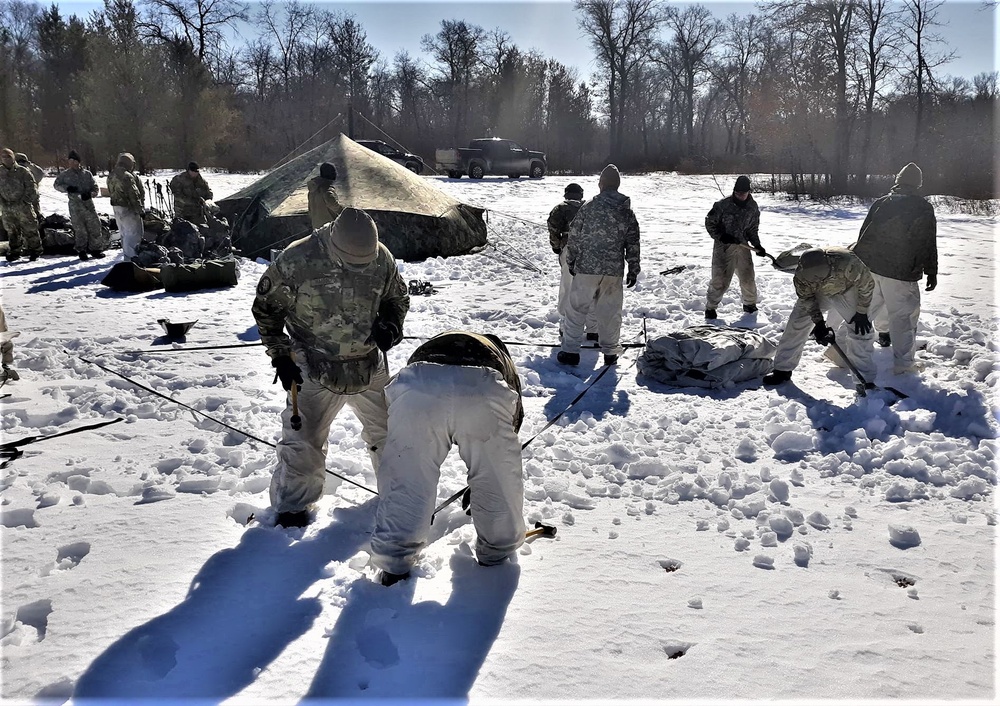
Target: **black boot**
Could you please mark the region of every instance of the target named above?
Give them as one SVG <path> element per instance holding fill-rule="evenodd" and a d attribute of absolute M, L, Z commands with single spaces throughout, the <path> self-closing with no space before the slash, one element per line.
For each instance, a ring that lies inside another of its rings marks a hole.
<path fill-rule="evenodd" d="M 879 346 L 884 347 L 889 347 L 891 344 L 891 338 L 889 332 L 878 332 L 878 342 Z"/>
<path fill-rule="evenodd" d="M 102 251 L 97 250 L 99 251 L 93 251 L 89 254 L 92 258 L 97 259 L 105 257 L 105 253 Z"/>
<path fill-rule="evenodd" d="M 410 571 L 402 574 L 395 574 L 380 570 L 377 576 L 378 582 L 383 586 L 389 587 L 400 581 L 405 580 L 410 578 Z"/>
<path fill-rule="evenodd" d="M 618 355 L 610 354 L 604 354 L 604 364 L 608 366 L 616 364 L 618 360 Z"/>
<path fill-rule="evenodd" d="M 717 319 L 717 309 L 705 309 L 705 319 L 710 320 Z"/>
<path fill-rule="evenodd" d="M 295 512 L 282 512 L 278 513 L 275 524 L 283 527 L 287 529 L 292 528 L 301 528 L 307 526 L 310 521 L 308 511 L 297 511 Z"/>
<path fill-rule="evenodd" d="M 792 372 L 788 371 L 774 370 L 763 378 L 763 385 L 777 385 L 791 380 Z"/>
<path fill-rule="evenodd" d="M 754 313 L 758 311 L 758 307 L 753 304 L 743 304 L 743 311 L 746 313 Z"/>
<path fill-rule="evenodd" d="M 585 337 L 586 340 L 598 342 L 599 340 L 599 334 L 596 332 L 588 332 Z"/>
<path fill-rule="evenodd" d="M 557 361 L 562 364 L 574 366 L 578 365 L 580 361 L 580 354 L 561 351 L 557 355 Z"/>
<path fill-rule="evenodd" d="M 88 254 L 85 252 L 80 252 L 78 255 L 80 260 L 83 261 L 87 261 L 88 259 Z"/>
<path fill-rule="evenodd" d="M 5 259 L 9 262 L 14 262 L 18 260 L 19 258 L 19 254 L 13 253 L 8 252 L 5 257 Z"/>

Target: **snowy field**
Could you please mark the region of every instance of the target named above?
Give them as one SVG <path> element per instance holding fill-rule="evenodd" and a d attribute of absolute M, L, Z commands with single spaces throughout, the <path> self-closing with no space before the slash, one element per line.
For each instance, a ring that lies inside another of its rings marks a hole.
<path fill-rule="evenodd" d="M 112 292 L 99 284 L 112 262 L 57 257 L 2 266 L 3 298 L 21 379 L 0 388 L 4 441 L 120 418 L 115 425 L 32 444 L 2 472 L 2 693 L 4 703 L 104 700 L 285 705 L 303 700 L 437 697 L 497 703 L 635 699 L 681 703 L 789 699 L 985 702 L 996 698 L 995 602 L 997 307 L 994 295 L 996 220 L 939 211 L 940 286 L 925 296 L 919 335 L 924 375 L 891 376 L 891 351 L 877 348 L 878 382 L 904 391 L 907 400 L 883 390 L 856 401 L 849 372 L 833 368 L 811 342 L 790 386 L 766 390 L 757 381 L 718 391 L 669 387 L 636 376 L 636 348 L 524 450 L 526 520 L 555 523 L 557 538 L 530 540 L 509 565 L 482 569 L 472 558 L 473 528 L 457 504 L 441 513 L 413 579 L 386 589 L 372 582 L 366 551 L 376 500 L 372 493 L 332 478 L 315 522 L 302 531 L 243 524 L 252 512 L 265 518 L 273 449 L 87 363 L 86 358 L 265 441 L 276 442 L 285 399 L 261 346 L 249 308 L 263 264 L 241 260 L 238 287 L 187 294 Z M 455 327 L 495 333 L 509 342 L 525 386 L 524 442 L 567 406 L 601 370 L 597 353 L 585 352 L 578 370 L 556 364 L 557 318 L 557 265 L 542 224 L 570 180 L 596 194 L 596 177 L 434 182 L 472 204 L 490 206 L 490 237 L 510 251 L 401 264 L 403 277 L 449 284 L 430 296 L 413 297 L 404 333 L 418 339 Z M 720 193 L 710 176 L 624 175 L 621 191 L 630 196 L 641 226 L 643 271 L 634 290 L 626 290 L 623 340 L 639 341 L 702 323 L 712 245 L 702 219 Z M 856 239 L 865 205 L 796 203 L 761 194 L 761 240 L 772 254 L 799 244 L 846 245 Z M 792 278 L 758 259 L 759 314 L 742 315 L 735 282 L 718 310 L 728 324 L 754 327 L 776 342 L 793 303 Z M 345 409 L 332 430 L 328 467 L 369 488 L 376 484 L 353 415 Z M 464 486 L 464 466 L 453 452 L 443 469 L 440 499 Z M 183 344 L 167 344 L 156 321 L 198 321 Z M 217 196 L 232 193 L 253 177 L 208 174 Z M 389 353 L 390 368 L 397 371 L 420 341 L 411 338 Z M 43 182 L 43 210 L 66 212 L 65 199 Z M 243 348 L 181 352 L 174 348 L 242 344 Z"/>

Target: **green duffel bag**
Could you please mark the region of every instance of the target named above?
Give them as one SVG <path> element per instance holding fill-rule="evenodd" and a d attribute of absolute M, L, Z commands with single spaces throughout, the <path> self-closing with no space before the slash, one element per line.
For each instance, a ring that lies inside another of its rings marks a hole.
<path fill-rule="evenodd" d="M 235 286 L 238 282 L 238 278 L 235 260 L 207 260 L 200 263 L 188 264 L 164 264 L 160 266 L 160 278 L 166 292 L 181 292 L 229 286 Z"/>

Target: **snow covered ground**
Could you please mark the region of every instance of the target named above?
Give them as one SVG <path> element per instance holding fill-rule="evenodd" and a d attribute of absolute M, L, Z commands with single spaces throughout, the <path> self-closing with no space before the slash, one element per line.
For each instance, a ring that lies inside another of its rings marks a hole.
<path fill-rule="evenodd" d="M 920 335 L 928 368 L 922 376 L 891 376 L 890 350 L 876 349 L 880 382 L 909 394 L 904 400 L 885 390 L 855 401 L 850 375 L 830 366 L 811 342 L 790 386 L 767 390 L 755 382 L 720 391 L 669 387 L 636 376 L 636 348 L 524 450 L 527 520 L 555 523 L 557 538 L 530 540 L 509 565 L 484 569 L 472 559 L 473 526 L 457 505 L 441 513 L 414 579 L 386 589 L 372 582 L 365 551 L 377 498 L 333 477 L 312 526 L 288 531 L 243 523 L 252 512 L 265 518 L 272 449 L 86 362 L 91 360 L 268 442 L 276 442 L 284 399 L 259 341 L 249 307 L 263 264 L 241 260 L 238 287 L 187 294 L 113 292 L 98 284 L 111 263 L 60 257 L 3 266 L 3 299 L 21 378 L 0 388 L 4 441 L 122 417 L 115 425 L 32 444 L 0 474 L 2 557 L 2 692 L 4 702 L 198 698 L 209 704 L 284 704 L 312 698 L 445 698 L 530 702 L 632 699 L 675 701 L 913 699 L 982 702 L 995 698 L 996 354 L 995 219 L 939 211 L 940 285 L 925 296 Z M 497 334 L 512 345 L 525 390 L 524 442 L 566 407 L 600 371 L 597 353 L 585 353 L 579 370 L 555 363 L 557 339 L 557 264 L 541 225 L 571 179 L 595 195 L 597 176 L 582 178 L 434 180 L 441 188 L 473 204 L 490 206 L 490 236 L 517 259 L 496 253 L 401 264 L 403 277 L 450 284 L 431 296 L 414 296 L 404 333 L 422 338 L 455 326 Z M 702 219 L 719 192 L 711 177 L 659 173 L 623 177 L 642 229 L 642 276 L 625 297 L 624 338 L 640 341 L 644 322 L 650 338 L 702 322 L 711 248 Z M 865 205 L 797 203 L 760 194 L 763 243 L 773 254 L 801 243 L 845 245 L 854 242 Z M 735 282 L 719 310 L 726 323 L 755 327 L 776 342 L 793 303 L 791 276 L 759 263 L 760 313 L 742 315 Z M 332 431 L 328 467 L 371 489 L 376 484 L 352 413 L 344 411 Z M 464 466 L 454 453 L 446 463 L 438 493 L 442 499 L 464 486 Z M 165 342 L 156 320 L 198 321 L 181 346 Z M 231 193 L 253 177 L 208 174 L 217 195 Z M 419 341 L 407 340 L 389 353 L 390 368 L 397 371 Z M 43 210 L 67 210 L 45 179 Z M 174 348 L 241 343 L 247 347 L 182 353 Z"/>

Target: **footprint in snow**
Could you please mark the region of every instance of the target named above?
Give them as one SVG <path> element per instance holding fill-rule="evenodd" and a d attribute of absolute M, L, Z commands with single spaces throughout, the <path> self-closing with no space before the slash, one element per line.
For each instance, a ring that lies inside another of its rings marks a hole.
<path fill-rule="evenodd" d="M 360 653 L 367 663 L 374 667 L 381 669 L 387 668 L 398 664 L 400 660 L 398 649 L 386 631 L 379 627 L 370 627 L 360 633 L 357 638 L 357 644 Z"/>
<path fill-rule="evenodd" d="M 91 546 L 89 542 L 82 541 L 62 546 L 58 549 L 57 554 L 56 562 L 48 565 L 39 571 L 40 576 L 49 576 L 53 570 L 68 570 L 76 567 L 85 556 L 90 552 Z"/>

